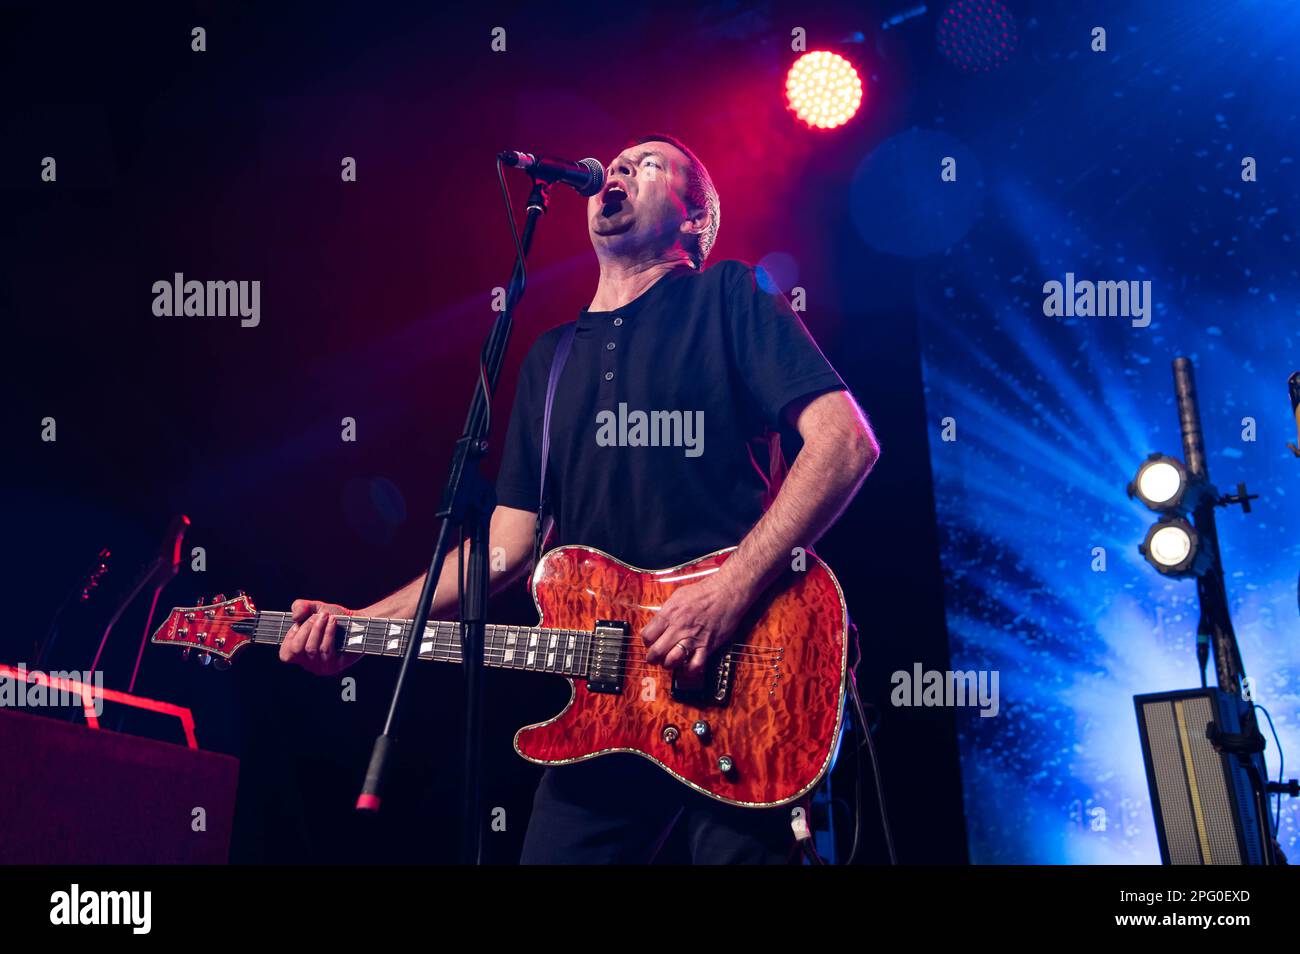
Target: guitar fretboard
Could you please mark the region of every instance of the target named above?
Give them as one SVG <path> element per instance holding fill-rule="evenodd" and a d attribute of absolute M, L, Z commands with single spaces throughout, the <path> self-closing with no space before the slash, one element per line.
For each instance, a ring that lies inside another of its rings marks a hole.
<path fill-rule="evenodd" d="M 557 673 L 584 678 L 589 670 L 592 634 L 584 631 L 542 628 L 489 625 L 485 627 L 484 664 L 493 667 Z M 400 656 L 405 653 L 412 626 L 412 620 L 359 617 L 337 617 L 336 631 L 340 648 L 344 651 L 369 655 Z M 459 624 L 450 621 L 429 621 L 419 651 L 419 659 L 455 663 L 463 661 Z M 260 644 L 279 645 L 292 625 L 292 615 L 281 612 L 259 612 L 256 618 L 253 641 Z"/>

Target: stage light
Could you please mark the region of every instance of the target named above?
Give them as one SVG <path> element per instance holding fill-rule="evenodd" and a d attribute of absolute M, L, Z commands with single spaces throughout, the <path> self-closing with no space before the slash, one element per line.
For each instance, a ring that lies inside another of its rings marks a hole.
<path fill-rule="evenodd" d="M 1189 474 L 1184 464 L 1175 458 L 1159 453 L 1152 453 L 1142 464 L 1127 488 L 1129 497 L 1138 499 L 1151 510 L 1160 513 L 1186 513 L 1194 510 L 1206 491 L 1206 485 Z"/>
<path fill-rule="evenodd" d="M 1007 8 L 998 0 L 953 0 L 941 15 L 937 32 L 937 40 L 940 51 L 951 63 L 964 72 L 990 72 L 1007 63 L 1019 45 L 1015 19 Z"/>
<path fill-rule="evenodd" d="M 1148 562 L 1163 575 L 1178 578 L 1199 576 L 1210 566 L 1211 556 L 1201 544 L 1200 538 L 1194 526 L 1182 516 L 1166 516 L 1152 525 L 1139 549 Z"/>
<path fill-rule="evenodd" d="M 787 108 L 794 112 L 796 117 L 812 128 L 831 129 L 843 125 L 857 112 L 863 96 L 861 79 L 851 62 L 839 55 L 828 51 L 812 51 L 803 55 L 791 66 L 786 79 Z"/>
<path fill-rule="evenodd" d="M 1139 468 L 1134 479 L 1127 488 L 1130 498 L 1136 497 L 1149 508 L 1156 511 L 1172 509 L 1170 504 L 1181 492 L 1187 481 L 1186 469 L 1179 460 L 1154 452 Z"/>

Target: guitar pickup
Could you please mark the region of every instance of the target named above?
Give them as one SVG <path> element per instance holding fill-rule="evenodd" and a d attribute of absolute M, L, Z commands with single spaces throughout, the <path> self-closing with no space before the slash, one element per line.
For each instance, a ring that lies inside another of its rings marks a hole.
<path fill-rule="evenodd" d="M 598 620 L 592 632 L 587 678 L 588 691 L 609 694 L 621 694 L 627 654 L 627 643 L 631 628 L 626 621 Z"/>
<path fill-rule="evenodd" d="M 678 675 L 674 672 L 671 695 L 675 701 L 697 706 L 724 705 L 728 702 L 732 689 L 736 664 L 733 651 L 727 651 L 716 655 L 707 662 L 702 680 L 698 684 L 688 685 L 680 681 Z"/>

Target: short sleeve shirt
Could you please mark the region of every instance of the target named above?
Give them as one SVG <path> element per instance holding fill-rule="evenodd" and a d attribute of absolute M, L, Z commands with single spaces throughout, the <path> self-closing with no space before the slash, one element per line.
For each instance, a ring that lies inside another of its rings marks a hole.
<path fill-rule="evenodd" d="M 557 543 L 589 545 L 646 570 L 674 566 L 739 542 L 761 516 L 768 485 L 764 449 L 771 434 L 780 432 L 783 411 L 794 400 L 844 386 L 795 312 L 762 272 L 740 261 L 723 261 L 701 271 L 685 266 L 669 271 L 634 301 L 608 313 L 583 310 L 554 398 L 546 489 L 547 509 L 556 519 Z M 546 388 L 556 344 L 565 325 L 543 333 L 530 350 L 522 366 L 496 487 L 499 503 L 523 510 L 538 510 L 540 449 Z"/>

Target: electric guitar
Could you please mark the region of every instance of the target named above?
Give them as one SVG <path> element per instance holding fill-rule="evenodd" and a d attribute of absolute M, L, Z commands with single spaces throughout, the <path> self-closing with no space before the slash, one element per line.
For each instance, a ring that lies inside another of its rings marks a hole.
<path fill-rule="evenodd" d="M 631 752 L 648 759 L 693 789 L 720 801 L 747 807 L 771 807 L 793 801 L 811 790 L 827 772 L 838 740 L 847 679 L 847 612 L 841 588 L 827 565 L 807 552 L 805 569 L 789 570 L 752 608 L 731 642 L 709 659 L 702 685 L 685 686 L 663 667 L 648 663 L 640 631 L 676 588 L 694 583 L 716 572 L 736 548 L 725 549 L 670 569 L 650 571 L 632 567 L 601 551 L 580 545 L 549 550 L 535 569 L 530 585 L 541 619 L 538 627 L 487 625 L 484 649 L 485 666 L 558 674 L 570 679 L 571 703 L 553 719 L 519 729 L 513 743 L 521 758 L 543 765 L 563 765 L 615 752 Z M 257 611 L 247 595 L 203 605 L 173 609 L 152 642 L 175 645 L 225 664 L 249 643 L 279 646 L 292 623 L 290 613 Z M 410 620 L 340 616 L 335 629 L 341 651 L 395 657 L 403 656 L 412 626 Z M 461 662 L 459 623 L 432 621 L 422 635 L 419 658 L 454 663 Z"/>

